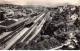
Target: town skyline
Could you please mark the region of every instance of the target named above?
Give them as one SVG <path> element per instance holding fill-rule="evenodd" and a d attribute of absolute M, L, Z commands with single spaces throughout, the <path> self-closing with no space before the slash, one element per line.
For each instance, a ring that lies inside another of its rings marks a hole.
<path fill-rule="evenodd" d="M 0 3 L 3 4 L 10 4 L 23 5 L 36 5 L 49 6 L 54 6 L 67 5 L 72 4 L 70 5 L 80 5 L 80 4 L 79 4 L 80 0 L 62 0 L 64 1 L 58 0 L 0 0 Z"/>

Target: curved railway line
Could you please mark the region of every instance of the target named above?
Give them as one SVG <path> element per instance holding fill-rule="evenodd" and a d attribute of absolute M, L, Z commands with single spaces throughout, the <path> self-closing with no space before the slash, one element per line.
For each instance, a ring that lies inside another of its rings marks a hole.
<path fill-rule="evenodd" d="M 17 42 L 23 42 L 26 41 L 26 43 L 32 40 L 38 33 L 45 22 L 47 17 L 45 17 L 46 13 L 44 13 L 34 18 L 33 18 L 33 21 L 32 22 L 34 22 L 34 24 L 31 27 L 25 27 L 25 25 L 21 26 L 9 34 L 1 38 L 0 39 L 1 46 L 0 47 L 1 49 L 3 49 L 3 50 L 7 50 L 7 49 L 14 49 L 14 45 L 15 45 L 15 43 L 17 43 Z M 35 30 L 38 30 L 36 33 L 31 33 L 34 32 Z M 30 21 L 30 20 L 29 20 Z M 38 29 L 39 29 L 39 30 Z M 28 39 L 27 39 L 28 38 Z"/>
<path fill-rule="evenodd" d="M 35 17 L 30 20 L 31 19 L 27 20 L 26 20 L 25 24 L 24 24 L 12 32 L 4 36 L 1 36 L 0 34 L 0 49 L 3 50 L 11 50 L 15 49 L 15 44 L 19 42 L 24 42 L 25 43 L 22 47 L 26 47 L 25 46 L 26 43 L 27 44 L 35 38 L 40 32 L 45 22 L 48 21 L 49 16 L 50 12 L 46 13 L 43 13 Z M 69 45 L 71 43 L 65 43 L 61 45 L 54 48 L 48 49 L 50 50 L 54 50 L 55 49 L 56 50 L 61 48 L 65 45 Z M 29 27 L 26 26 L 27 24 L 32 23 L 33 21 L 33 24 Z M 23 23 L 24 23 L 24 22 L 23 21 Z"/>
<path fill-rule="evenodd" d="M 35 38 L 40 32 L 44 24 L 47 20 L 49 17 L 50 16 L 48 16 L 50 12 L 46 13 L 44 13 L 35 17 L 31 20 L 27 20 L 29 21 L 24 23 L 28 23 L 35 22 L 29 27 L 25 27 L 25 24 L 21 26 L 12 32 L 8 34 L 5 36 L 0 37 L 0 45 L 1 43 L 0 49 L 3 50 L 11 50 L 15 49 L 15 44 L 19 42 L 23 42 L 26 43 L 22 46 L 25 47 L 25 44 L 27 44 Z M 65 45 L 69 45 L 65 43 L 66 44 L 63 44 L 57 47 L 49 49 L 50 50 L 56 49 L 54 50 L 56 50 L 64 46 Z"/>

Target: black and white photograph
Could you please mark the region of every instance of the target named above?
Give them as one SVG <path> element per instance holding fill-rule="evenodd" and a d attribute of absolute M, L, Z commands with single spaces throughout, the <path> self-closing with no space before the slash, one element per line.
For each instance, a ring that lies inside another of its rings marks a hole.
<path fill-rule="evenodd" d="M 80 50 L 80 0 L 0 0 L 0 50 Z"/>

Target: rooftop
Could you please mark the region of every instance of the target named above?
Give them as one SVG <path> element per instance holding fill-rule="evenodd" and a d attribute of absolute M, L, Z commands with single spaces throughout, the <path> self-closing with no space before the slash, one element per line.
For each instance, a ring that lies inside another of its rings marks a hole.
<path fill-rule="evenodd" d="M 0 13 L 5 13 L 3 9 L 1 7 L 0 9 Z"/>

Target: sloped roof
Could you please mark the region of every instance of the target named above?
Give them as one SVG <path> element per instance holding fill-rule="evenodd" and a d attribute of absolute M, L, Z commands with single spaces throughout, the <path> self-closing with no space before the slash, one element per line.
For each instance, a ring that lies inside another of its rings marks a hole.
<path fill-rule="evenodd" d="M 1 7 L 0 9 L 0 13 L 5 13 L 3 9 Z"/>

